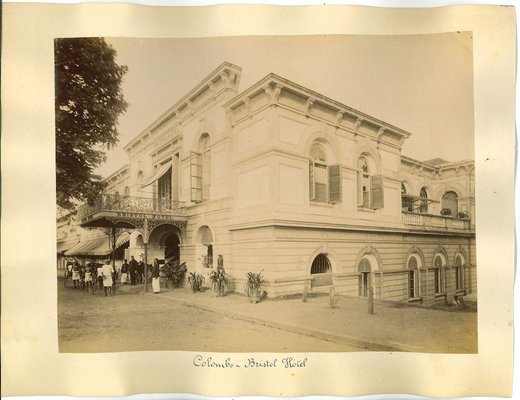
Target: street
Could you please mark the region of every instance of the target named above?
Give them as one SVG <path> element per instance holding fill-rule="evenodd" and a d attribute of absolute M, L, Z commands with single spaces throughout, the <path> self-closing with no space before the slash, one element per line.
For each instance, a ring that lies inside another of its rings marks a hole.
<path fill-rule="evenodd" d="M 97 295 L 70 287 L 64 288 L 61 279 L 58 283 L 58 310 L 59 344 L 60 352 L 106 352 L 160 350 L 207 351 L 216 352 L 305 352 L 314 351 L 337 352 L 362 351 L 367 349 L 346 344 L 330 341 L 249 322 L 212 312 L 179 304 L 158 295 L 140 293 L 130 294 L 120 291 L 114 296 L 105 297 L 99 290 Z"/>

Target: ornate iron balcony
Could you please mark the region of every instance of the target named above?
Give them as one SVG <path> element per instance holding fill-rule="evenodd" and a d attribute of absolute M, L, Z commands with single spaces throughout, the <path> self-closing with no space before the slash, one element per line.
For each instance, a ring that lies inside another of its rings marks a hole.
<path fill-rule="evenodd" d="M 171 215 L 172 216 L 185 216 L 187 215 L 185 202 L 175 201 L 168 199 L 155 199 L 139 197 L 125 196 L 119 196 L 111 194 L 102 194 L 97 198 L 93 204 L 85 204 L 79 207 L 77 213 L 77 217 L 81 220 L 100 212 L 106 212 L 143 213 Z"/>

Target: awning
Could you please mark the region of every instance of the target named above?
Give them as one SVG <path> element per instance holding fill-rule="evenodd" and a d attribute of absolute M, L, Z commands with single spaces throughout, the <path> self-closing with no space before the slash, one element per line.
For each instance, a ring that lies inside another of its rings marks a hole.
<path fill-rule="evenodd" d="M 71 239 L 67 240 L 61 241 L 57 243 L 57 253 L 61 253 L 66 251 L 72 248 L 76 245 L 78 244 L 79 240 L 77 239 Z"/>
<path fill-rule="evenodd" d="M 123 232 L 116 240 L 116 248 L 118 248 L 122 246 L 130 241 L 130 232 Z"/>
<path fill-rule="evenodd" d="M 171 163 L 166 163 L 161 166 L 158 169 L 154 175 L 143 182 L 141 186 L 142 188 L 148 186 L 163 176 L 171 167 Z"/>
<path fill-rule="evenodd" d="M 109 255 L 112 251 L 110 240 L 108 236 L 103 237 L 98 237 L 81 241 L 81 242 L 69 250 L 65 252 L 65 256 L 104 256 Z M 130 232 L 123 232 L 116 240 L 116 249 L 127 243 L 130 239 Z"/>
<path fill-rule="evenodd" d="M 99 237 L 80 241 L 76 246 L 65 252 L 66 257 L 67 256 L 92 255 L 97 255 L 101 256 L 109 254 L 111 251 L 108 237 Z"/>

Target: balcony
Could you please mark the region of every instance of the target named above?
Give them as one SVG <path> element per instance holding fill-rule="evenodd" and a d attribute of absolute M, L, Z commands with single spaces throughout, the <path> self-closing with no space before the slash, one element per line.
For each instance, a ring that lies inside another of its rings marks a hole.
<path fill-rule="evenodd" d="M 417 229 L 432 231 L 470 231 L 470 218 L 454 218 L 450 216 L 446 216 L 423 214 L 403 211 L 402 218 L 404 225 L 413 227 Z"/>
<path fill-rule="evenodd" d="M 85 204 L 80 207 L 76 213 L 82 227 L 110 226 L 107 222 L 107 218 L 131 221 L 137 219 L 146 219 L 174 220 L 185 221 L 187 218 L 186 206 L 184 202 L 170 200 L 168 199 L 155 199 L 127 196 L 121 197 L 109 194 L 101 194 L 93 204 Z"/>

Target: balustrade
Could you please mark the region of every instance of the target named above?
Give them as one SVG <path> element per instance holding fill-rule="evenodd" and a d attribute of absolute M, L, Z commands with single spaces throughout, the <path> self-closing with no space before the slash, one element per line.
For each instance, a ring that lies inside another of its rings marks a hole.
<path fill-rule="evenodd" d="M 102 194 L 91 204 L 85 204 L 79 207 L 78 212 L 78 217 L 82 219 L 97 212 L 104 211 L 120 211 L 142 213 L 162 213 L 170 215 L 186 216 L 186 207 L 185 202 L 175 201 L 168 199 L 157 199 L 128 196 L 120 197 L 115 195 L 107 194 Z"/>
<path fill-rule="evenodd" d="M 402 215 L 402 220 L 405 225 L 420 226 L 427 228 L 455 229 L 469 229 L 469 219 L 459 219 L 445 216 L 441 216 L 426 214 L 403 212 Z"/>

